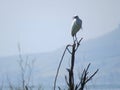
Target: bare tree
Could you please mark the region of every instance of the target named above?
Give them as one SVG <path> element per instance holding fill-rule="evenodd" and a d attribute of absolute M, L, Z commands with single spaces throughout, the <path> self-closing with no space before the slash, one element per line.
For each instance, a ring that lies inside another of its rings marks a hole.
<path fill-rule="evenodd" d="M 71 56 L 71 63 L 70 68 L 67 69 L 68 73 L 68 76 L 65 76 L 65 80 L 67 84 L 68 88 L 68 90 L 83 90 L 88 81 L 89 81 L 94 77 L 92 76 L 96 76 L 94 75 L 98 72 L 98 68 L 91 76 L 88 76 L 89 71 L 88 73 L 88 71 L 90 64 L 88 65 L 86 69 L 85 68 L 81 75 L 81 77 L 78 83 L 76 85 L 74 81 L 75 81 L 74 78 L 74 70 L 75 56 L 77 50 L 83 38 L 82 38 L 78 41 L 77 39 L 73 41 L 73 44 L 72 45 L 68 44 L 65 49 L 61 58 L 57 71 L 55 78 L 54 85 L 54 90 L 56 90 L 56 83 L 59 72 L 60 67 L 62 63 L 64 56 L 67 50 L 70 54 Z M 72 50 L 69 49 L 69 47 L 72 47 Z M 58 86 L 59 90 L 61 90 L 60 86 L 59 88 Z"/>
<path fill-rule="evenodd" d="M 23 57 L 22 57 L 20 45 L 18 44 L 19 55 L 19 59 L 18 62 L 20 67 L 21 73 L 21 78 L 22 82 L 21 80 L 22 86 L 22 90 L 30 90 L 27 88 L 29 88 L 32 74 L 33 67 L 35 60 L 34 58 L 31 62 L 28 62 L 28 58 L 27 56 L 25 60 Z"/>

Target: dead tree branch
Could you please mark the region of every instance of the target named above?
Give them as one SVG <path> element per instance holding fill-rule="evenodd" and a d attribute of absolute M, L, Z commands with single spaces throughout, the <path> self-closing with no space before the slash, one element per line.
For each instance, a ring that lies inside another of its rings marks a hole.
<path fill-rule="evenodd" d="M 71 61 L 70 68 L 67 69 L 68 73 L 68 77 L 66 76 L 65 75 L 65 80 L 67 84 L 68 88 L 68 90 L 83 90 L 87 82 L 91 80 L 95 75 L 98 71 L 98 69 L 90 76 L 88 76 L 88 72 L 89 74 L 88 70 L 90 66 L 90 64 L 88 64 L 87 68 L 83 70 L 82 74 L 81 75 L 80 82 L 79 80 L 78 84 L 75 84 L 74 81 L 74 70 L 75 56 L 77 49 L 78 51 L 78 47 L 79 47 L 81 42 L 83 38 L 82 38 L 78 41 L 73 41 L 73 44 L 72 45 L 68 44 L 65 49 L 61 58 L 57 71 L 55 78 L 54 85 L 54 90 L 56 89 L 56 83 L 59 72 L 59 70 L 61 66 L 64 56 L 66 52 L 66 50 L 70 53 L 71 57 Z M 70 52 L 69 47 L 72 47 L 72 49 Z M 60 86 L 58 89 L 61 90 Z"/>
<path fill-rule="evenodd" d="M 61 58 L 60 62 L 59 63 L 59 67 L 58 65 L 57 71 L 54 82 L 54 90 L 56 89 L 56 83 L 59 72 L 60 67 L 61 65 L 66 52 L 67 49 L 69 53 L 71 53 L 68 47 L 72 46 L 69 44 L 68 44 L 65 49 Z"/>
<path fill-rule="evenodd" d="M 94 77 L 92 76 L 96 76 L 94 75 L 98 72 L 98 68 L 91 76 L 88 76 L 89 73 L 88 70 L 91 64 L 89 63 L 86 69 L 83 70 L 80 80 L 79 84 L 77 84 L 75 90 L 83 90 L 88 81 L 89 81 Z"/>

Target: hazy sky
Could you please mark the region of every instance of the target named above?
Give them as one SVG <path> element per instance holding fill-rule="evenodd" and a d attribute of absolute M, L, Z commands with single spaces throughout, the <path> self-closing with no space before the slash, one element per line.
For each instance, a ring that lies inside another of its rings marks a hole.
<path fill-rule="evenodd" d="M 20 43 L 22 51 L 23 54 L 27 53 L 48 52 L 56 50 L 64 45 L 71 42 L 72 40 L 71 34 L 71 30 L 70 29 L 73 15 L 78 15 L 83 21 L 83 29 L 82 31 L 78 33 L 78 37 L 84 37 L 84 40 L 98 37 L 113 30 L 119 26 L 120 22 L 120 0 L 0 0 L 0 56 L 6 56 L 18 54 L 18 49 L 17 44 Z"/>

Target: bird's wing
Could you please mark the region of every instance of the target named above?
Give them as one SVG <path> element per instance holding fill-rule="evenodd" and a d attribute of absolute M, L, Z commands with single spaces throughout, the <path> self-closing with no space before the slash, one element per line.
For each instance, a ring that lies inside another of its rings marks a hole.
<path fill-rule="evenodd" d="M 72 23 L 72 27 L 71 34 L 73 36 L 79 31 L 80 27 L 79 23 L 78 25 L 76 19 L 74 19 Z"/>
<path fill-rule="evenodd" d="M 79 27 L 80 26 L 81 29 L 82 27 L 82 20 L 81 19 L 77 19 L 76 23 Z"/>

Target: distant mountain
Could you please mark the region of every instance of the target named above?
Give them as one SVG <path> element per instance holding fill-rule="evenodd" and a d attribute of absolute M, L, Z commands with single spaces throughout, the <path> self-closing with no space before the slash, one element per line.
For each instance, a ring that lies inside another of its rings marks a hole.
<path fill-rule="evenodd" d="M 109 33 L 98 38 L 84 42 L 79 49 L 77 57 L 77 59 L 84 57 L 86 59 L 82 61 L 84 62 L 88 62 L 86 63 L 90 62 L 94 64 L 94 69 L 97 68 L 99 68 L 100 69 L 99 74 L 99 79 L 98 77 L 96 83 L 101 83 L 105 84 L 103 83 L 110 84 L 119 84 L 120 82 L 120 77 L 119 79 L 120 73 L 120 45 L 120 25 L 116 30 L 112 31 Z"/>
<path fill-rule="evenodd" d="M 86 66 L 89 63 L 91 63 L 91 70 L 90 68 L 91 73 L 95 71 L 96 69 L 100 69 L 98 73 L 93 80 L 93 84 L 119 84 L 120 82 L 120 34 L 120 26 L 115 30 L 114 30 L 109 33 L 98 38 L 86 41 L 81 42 L 81 45 L 78 50 L 76 54 L 76 60 L 75 64 L 76 72 L 82 71 Z M 34 65 L 33 72 L 33 82 L 38 83 L 42 83 L 46 85 L 53 85 L 54 77 L 55 76 L 57 67 L 65 47 L 62 48 L 56 51 L 49 53 L 42 53 L 27 55 L 24 55 L 23 58 L 26 59 L 26 56 L 28 56 L 28 61 L 30 61 L 34 59 L 36 60 Z M 13 56 L 9 57 L 6 57 L 0 58 L 0 81 L 5 80 L 6 76 L 8 75 L 13 82 L 20 79 L 20 70 L 18 60 L 19 62 L 19 57 L 17 56 Z M 66 68 L 69 67 L 70 59 L 70 55 L 68 54 L 66 54 L 60 71 L 59 81 L 57 82 L 61 83 L 64 79 L 64 75 L 66 74 Z"/>

